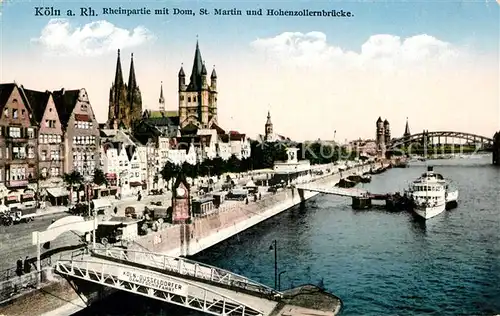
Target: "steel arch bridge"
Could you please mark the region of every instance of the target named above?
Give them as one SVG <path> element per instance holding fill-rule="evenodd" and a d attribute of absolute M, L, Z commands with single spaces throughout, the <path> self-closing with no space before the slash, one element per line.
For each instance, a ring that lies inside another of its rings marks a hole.
<path fill-rule="evenodd" d="M 396 138 L 392 139 L 387 149 L 394 149 L 407 144 L 411 143 L 420 142 L 433 144 L 442 144 L 441 139 L 447 140 L 448 139 L 458 139 L 465 140 L 477 144 L 482 144 L 482 148 L 491 148 L 493 145 L 493 140 L 492 138 L 465 132 L 443 131 L 433 131 L 431 132 L 425 132 L 413 134 L 405 137 Z M 436 142 L 429 141 L 437 138 L 439 140 Z"/>

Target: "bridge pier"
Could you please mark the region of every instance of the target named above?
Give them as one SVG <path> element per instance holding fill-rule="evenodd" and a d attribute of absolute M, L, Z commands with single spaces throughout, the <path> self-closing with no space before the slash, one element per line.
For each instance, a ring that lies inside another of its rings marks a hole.
<path fill-rule="evenodd" d="M 492 146 L 493 152 L 492 163 L 495 165 L 500 166 L 500 132 L 497 132 L 493 137 L 493 148 Z"/>
<path fill-rule="evenodd" d="M 304 202 L 305 200 L 304 193 L 304 189 L 300 188 L 297 188 L 297 189 L 301 202 Z"/>
<path fill-rule="evenodd" d="M 371 198 L 367 197 L 352 197 L 352 208 L 355 209 L 367 209 L 372 207 L 372 202 Z"/>

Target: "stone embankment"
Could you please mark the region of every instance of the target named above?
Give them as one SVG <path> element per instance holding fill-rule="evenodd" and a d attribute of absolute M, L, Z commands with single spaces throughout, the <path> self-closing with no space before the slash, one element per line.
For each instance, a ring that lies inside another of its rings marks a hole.
<path fill-rule="evenodd" d="M 187 256 L 193 255 L 290 208 L 318 194 L 317 192 L 305 191 L 302 199 L 296 189 L 288 188 L 275 194 L 266 195 L 260 200 L 223 209 L 205 217 L 195 218 L 191 224 L 169 226 L 165 229 L 156 233 L 141 237 L 134 242 L 131 247 L 141 251 L 147 250 L 178 256 L 182 255 Z M 44 277 L 44 286 L 38 290 L 34 290 L 15 299 L 0 304 L 0 315 L 48 315 L 71 315 L 91 303 L 108 296 L 111 290 L 92 284 L 73 281 L 69 282 L 51 274 L 50 277 Z M 313 184 L 320 186 L 333 187 L 341 178 L 339 173 L 325 175 L 316 179 Z M 369 171 L 371 166 L 367 165 L 342 172 L 343 178 L 356 173 Z"/>
<path fill-rule="evenodd" d="M 287 188 L 273 195 L 266 195 L 260 200 L 246 204 L 241 203 L 227 208 L 222 208 L 218 211 L 204 217 L 196 218 L 189 224 L 171 226 L 155 233 L 140 237 L 132 244 L 131 248 L 137 250 L 147 249 L 152 252 L 163 253 L 174 256 L 191 256 L 212 246 L 263 221 L 284 211 L 318 194 L 317 192 L 305 191 L 302 199 L 296 188 Z M 314 185 L 329 187 L 333 187 L 341 178 L 339 173 L 324 175 L 314 181 Z M 342 172 L 342 177 L 369 171 L 372 166 L 366 165 Z"/>

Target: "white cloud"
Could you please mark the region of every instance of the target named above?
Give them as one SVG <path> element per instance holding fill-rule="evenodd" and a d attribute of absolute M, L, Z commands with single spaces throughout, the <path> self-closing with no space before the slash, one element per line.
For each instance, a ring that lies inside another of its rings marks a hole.
<path fill-rule="evenodd" d="M 131 31 L 117 27 L 111 23 L 104 20 L 92 22 L 80 27 L 73 27 L 67 19 L 53 19 L 42 29 L 40 37 L 32 39 L 32 41 L 41 45 L 50 52 L 61 55 L 68 55 L 91 56 L 99 55 L 122 48 L 137 46 L 154 39 L 155 37 L 149 30 L 142 26 L 138 26 Z"/>
<path fill-rule="evenodd" d="M 336 65 L 360 66 L 364 67 L 370 65 L 397 66 L 404 64 L 420 64 L 424 62 L 447 62 L 459 56 L 461 52 L 449 43 L 439 40 L 432 36 L 424 34 L 402 39 L 398 36 L 383 34 L 373 35 L 362 45 L 359 52 L 350 51 L 328 44 L 326 35 L 321 32 L 302 33 L 298 32 L 286 32 L 271 38 L 264 38 L 255 40 L 251 44 L 257 51 L 265 53 L 266 58 L 277 59 L 299 65 L 325 65 L 325 62 Z"/>

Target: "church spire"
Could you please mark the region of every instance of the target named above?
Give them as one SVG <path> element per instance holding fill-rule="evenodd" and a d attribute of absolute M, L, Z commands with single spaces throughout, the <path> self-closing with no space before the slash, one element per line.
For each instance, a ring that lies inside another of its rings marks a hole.
<path fill-rule="evenodd" d="M 408 118 L 407 116 L 406 121 L 406 123 L 404 135 L 411 135 L 409 127 Z"/>
<path fill-rule="evenodd" d="M 129 76 L 128 87 L 129 91 L 136 88 L 137 86 L 136 78 L 135 73 L 133 56 L 133 52 L 131 55 L 131 60 Z"/>
<path fill-rule="evenodd" d="M 123 82 L 123 77 L 121 64 L 120 55 L 120 49 L 118 49 L 117 56 L 117 60 L 115 76 L 114 83 L 115 87 L 117 87 L 117 88 L 123 85 L 124 81 Z"/>
<path fill-rule="evenodd" d="M 268 111 L 267 119 L 266 124 L 272 124 L 271 119 L 270 111 Z"/>
<path fill-rule="evenodd" d="M 159 109 L 160 111 L 164 111 L 165 109 L 165 101 L 163 93 L 163 82 L 161 81 L 160 95 L 159 100 Z"/>
<path fill-rule="evenodd" d="M 193 63 L 192 72 L 190 78 L 190 86 L 195 89 L 200 89 L 201 87 L 201 76 L 203 65 L 201 53 L 199 47 L 199 43 L 197 39 L 196 44 L 196 46 L 194 59 Z"/>

